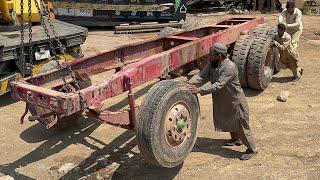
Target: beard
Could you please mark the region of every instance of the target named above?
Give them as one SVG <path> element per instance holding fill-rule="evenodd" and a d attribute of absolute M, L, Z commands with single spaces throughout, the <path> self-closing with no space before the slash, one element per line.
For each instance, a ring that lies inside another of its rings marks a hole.
<path fill-rule="evenodd" d="M 216 60 L 211 60 L 211 65 L 213 68 L 217 68 L 218 66 L 218 61 Z"/>

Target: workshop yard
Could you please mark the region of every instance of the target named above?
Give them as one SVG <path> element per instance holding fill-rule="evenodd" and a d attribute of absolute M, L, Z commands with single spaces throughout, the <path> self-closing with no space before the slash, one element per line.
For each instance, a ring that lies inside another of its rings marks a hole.
<path fill-rule="evenodd" d="M 34 122 L 26 122 L 20 126 L 20 117 L 26 105 L 22 102 L 13 102 L 8 95 L 0 97 L 0 155 L 0 176 L 9 175 L 17 179 L 141 179 L 299 179 L 320 179 L 320 75 L 319 71 L 320 63 L 320 16 L 303 16 L 304 31 L 299 43 L 300 64 L 304 69 L 304 73 L 300 81 L 293 83 L 289 81 L 292 75 L 289 70 L 284 70 L 274 76 L 272 82 L 265 91 L 259 92 L 249 89 L 245 89 L 250 109 L 250 124 L 258 147 L 259 153 L 250 161 L 241 161 L 237 158 L 245 151 L 245 146 L 235 147 L 229 147 L 223 146 L 229 137 L 228 133 L 215 132 L 212 120 L 211 95 L 200 97 L 201 117 L 198 128 L 198 138 L 192 153 L 188 156 L 183 165 L 172 169 L 167 169 L 151 166 L 140 156 L 136 141 L 134 132 L 108 125 L 101 124 L 97 121 L 83 118 L 72 127 L 65 130 L 47 130 L 41 124 Z M 110 49 L 131 42 L 136 42 L 156 35 L 157 33 L 120 35 L 114 35 L 112 30 L 96 29 L 91 29 L 86 42 L 82 47 L 84 54 L 88 54 Z M 191 19 L 201 25 L 205 25 L 231 16 L 229 14 L 224 16 L 208 16 L 204 17 L 190 16 Z M 291 92 L 287 102 L 279 102 L 276 98 L 283 90 Z M 277 23 L 277 14 L 267 14 L 266 21 L 270 26 Z M 152 84 L 152 82 L 138 90 L 139 103 Z M 117 107 L 123 107 L 128 104 L 122 97 L 113 99 Z M 66 173 L 57 171 L 68 162 L 72 170 Z M 108 76 L 100 76 L 99 78 L 105 78 Z M 77 166 L 72 168 L 72 164 Z"/>

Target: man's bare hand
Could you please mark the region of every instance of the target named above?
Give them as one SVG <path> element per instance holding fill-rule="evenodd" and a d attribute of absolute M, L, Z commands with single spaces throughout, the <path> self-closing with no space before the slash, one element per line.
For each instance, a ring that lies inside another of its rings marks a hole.
<path fill-rule="evenodd" d="M 194 94 L 196 94 L 200 93 L 200 89 L 193 85 L 189 87 L 190 92 Z"/>

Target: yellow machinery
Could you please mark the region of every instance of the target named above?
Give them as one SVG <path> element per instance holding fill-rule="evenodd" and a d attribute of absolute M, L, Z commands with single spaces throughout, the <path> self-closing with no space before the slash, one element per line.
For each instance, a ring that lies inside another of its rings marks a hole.
<path fill-rule="evenodd" d="M 45 31 L 43 26 L 40 25 L 41 21 L 41 17 L 36 6 L 35 0 L 23 0 L 23 25 L 24 29 L 22 34 L 21 29 L 21 5 L 21 0 L 0 0 L 0 95 L 10 91 L 10 82 L 22 77 L 30 76 L 44 69 L 43 66 L 56 57 L 60 60 L 65 60 L 69 61 L 82 56 L 80 45 L 86 40 L 87 33 L 87 29 L 82 27 L 52 19 L 49 20 L 48 16 L 52 17 L 51 13 L 42 15 L 47 28 L 47 32 Z M 50 9 L 50 4 L 44 4 L 43 0 L 36 0 L 37 3 L 41 11 L 50 13 L 47 11 L 43 11 Z M 29 13 L 28 2 L 31 2 L 31 13 Z M 29 28 L 29 14 L 32 24 L 31 28 Z M 57 38 L 60 42 L 61 47 L 59 48 Z M 53 33 L 52 27 L 54 27 L 55 33 Z M 62 46 L 65 51 L 62 51 Z"/>
<path fill-rule="evenodd" d="M 21 0 L 0 0 L 0 4 L 1 20 L 1 24 L 8 25 L 13 25 L 19 23 L 19 18 L 21 14 L 21 9 L 20 4 Z M 37 11 L 37 9 L 35 5 L 34 0 L 31 0 L 31 17 L 32 22 L 40 22 L 40 17 Z M 30 20 L 28 18 L 28 0 L 23 0 L 23 12 L 24 20 L 26 21 Z M 40 0 L 36 0 L 37 1 L 40 5 Z"/>

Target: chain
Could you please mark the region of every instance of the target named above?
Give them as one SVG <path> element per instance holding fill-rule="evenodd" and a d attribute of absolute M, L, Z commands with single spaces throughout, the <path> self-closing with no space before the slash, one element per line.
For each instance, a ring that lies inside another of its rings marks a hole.
<path fill-rule="evenodd" d="M 50 17 L 46 7 L 43 1 L 44 0 L 41 0 L 41 4 L 44 11 L 46 17 L 47 15 L 48 19 L 47 19 L 51 30 L 53 35 L 54 35 L 54 37 L 58 44 L 58 46 L 60 50 L 63 54 L 64 56 L 65 54 L 65 48 L 64 46 L 59 39 L 54 28 L 54 25 L 53 25 Z"/>
<path fill-rule="evenodd" d="M 31 0 L 28 0 L 28 12 L 29 24 L 28 22 L 29 28 L 29 59 L 30 67 L 33 68 L 33 53 L 32 38 L 32 19 L 31 4 Z"/>
<path fill-rule="evenodd" d="M 40 15 L 41 23 L 42 25 L 48 40 L 49 40 L 49 44 L 50 48 L 52 51 L 54 58 L 55 61 L 59 70 L 63 69 L 62 68 L 57 57 L 57 54 L 52 42 L 52 39 L 50 35 L 44 18 L 43 13 L 40 9 L 39 2 L 38 4 L 37 0 L 34 0 L 36 6 L 39 14 Z M 53 35 L 54 35 L 54 39 L 57 41 L 58 45 L 58 47 L 63 55 L 64 57 L 65 53 L 65 49 L 57 36 L 55 30 L 54 32 L 54 27 L 52 23 L 47 10 L 44 4 L 43 0 L 41 0 L 41 4 L 44 8 L 44 15 L 47 16 L 47 20 L 49 24 Z M 80 106 L 82 110 L 84 107 L 84 101 L 82 93 L 80 91 L 80 86 L 75 76 L 75 74 L 70 64 L 67 60 L 68 59 L 64 58 L 73 81 L 78 91 L 78 93 L 80 101 Z M 65 76 L 63 76 L 62 79 L 64 83 L 64 87 L 69 93 L 71 90 L 70 88 L 67 84 Z"/>
<path fill-rule="evenodd" d="M 56 66 L 57 66 L 60 71 L 62 68 L 57 57 L 56 51 L 52 42 L 51 36 L 50 35 L 46 24 L 45 23 L 45 22 L 42 11 L 40 9 L 39 2 L 38 4 L 37 0 L 34 0 L 38 13 L 39 13 L 41 25 L 42 25 L 47 38 L 49 41 L 49 45 L 52 52 L 54 61 L 56 62 Z M 62 79 L 64 83 L 64 90 L 65 88 L 67 92 L 70 92 L 71 90 L 67 84 L 65 76 L 63 76 Z"/>
<path fill-rule="evenodd" d="M 71 63 L 68 63 L 65 57 L 66 51 L 65 53 L 65 48 L 59 39 L 55 31 L 54 26 L 52 23 L 51 18 L 49 16 L 49 12 L 48 12 L 46 7 L 43 1 L 44 0 L 41 0 L 41 4 L 45 14 L 48 18 L 48 20 L 47 18 L 51 30 L 53 34 L 55 39 L 58 43 L 58 47 L 63 55 L 69 70 L 72 78 L 74 82 L 77 89 L 80 90 L 80 85 L 76 79 L 75 75 L 70 64 Z M 81 94 L 79 94 L 80 100 L 84 101 L 83 100 L 83 98 Z M 81 93 L 80 91 L 78 92 Z"/>
<path fill-rule="evenodd" d="M 21 27 L 20 32 L 21 30 L 20 34 L 21 36 L 20 51 L 20 61 L 22 61 L 24 65 L 24 58 L 25 58 L 24 55 L 24 24 L 23 20 L 24 22 L 23 13 L 24 9 L 23 4 L 23 0 L 20 0 L 20 29 Z"/>

